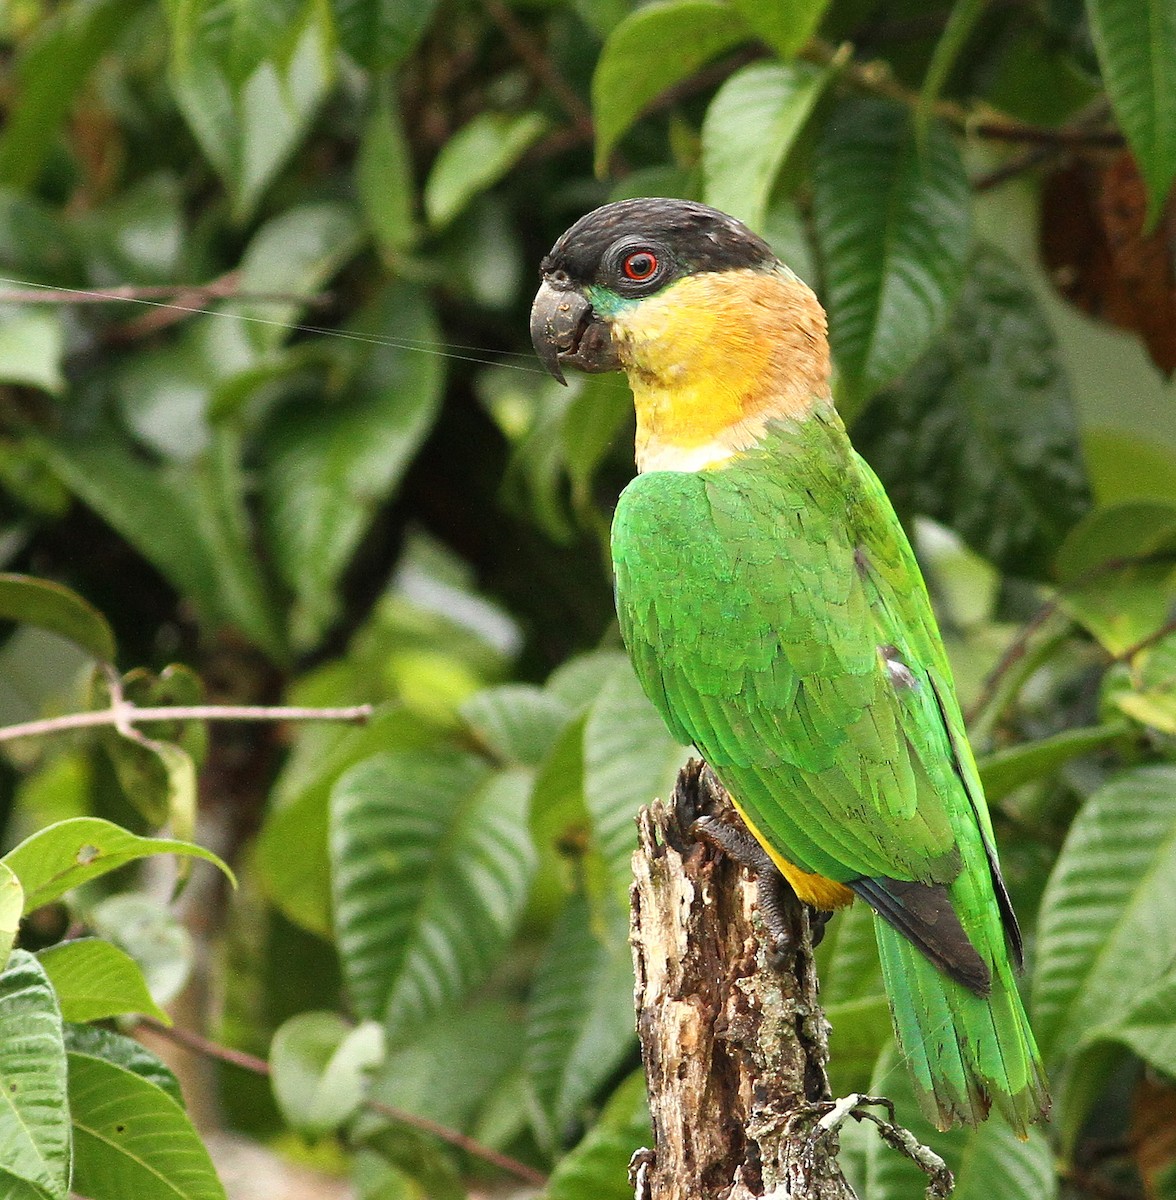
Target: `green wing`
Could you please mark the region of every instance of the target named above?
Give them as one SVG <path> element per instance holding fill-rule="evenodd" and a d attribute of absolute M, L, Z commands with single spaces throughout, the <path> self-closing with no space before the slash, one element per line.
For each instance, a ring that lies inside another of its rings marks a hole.
<path fill-rule="evenodd" d="M 634 480 L 621 499 L 614 524 L 614 557 L 623 634 L 643 685 L 678 737 L 695 743 L 773 846 L 803 869 L 843 882 L 863 876 L 946 884 L 959 874 L 962 853 L 983 863 L 988 814 L 979 818 L 957 765 L 958 743 L 967 749 L 951 687 L 949 670 L 922 581 L 898 522 L 876 478 L 850 450 L 839 425 L 813 420 L 781 432 L 776 442 L 722 469 L 697 474 L 653 473 Z M 887 654 L 910 670 L 910 686 L 897 685 Z"/>

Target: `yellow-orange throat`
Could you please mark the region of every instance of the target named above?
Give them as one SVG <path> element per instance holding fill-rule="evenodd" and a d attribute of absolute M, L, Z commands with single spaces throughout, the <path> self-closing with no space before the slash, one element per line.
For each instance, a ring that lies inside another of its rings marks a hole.
<path fill-rule="evenodd" d="M 803 416 L 816 402 L 829 396 L 829 356 L 825 316 L 811 289 L 785 268 L 767 271 L 744 269 L 687 276 L 655 295 L 621 309 L 612 318 L 611 331 L 634 394 L 637 417 L 637 464 L 639 470 L 697 470 L 719 462 L 756 443 L 770 419 Z"/>

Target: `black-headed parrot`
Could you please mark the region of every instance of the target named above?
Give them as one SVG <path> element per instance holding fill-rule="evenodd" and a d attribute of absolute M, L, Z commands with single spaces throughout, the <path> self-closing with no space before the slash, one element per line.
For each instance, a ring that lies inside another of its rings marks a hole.
<path fill-rule="evenodd" d="M 1021 1136 L 1050 1106 L 1044 1072 L 1013 976 L 1021 957 L 1021 936 L 999 868 L 992 825 L 928 593 L 909 543 L 878 478 L 853 449 L 832 400 L 825 314 L 812 291 L 743 223 L 699 203 L 636 198 L 604 206 L 572 225 L 544 260 L 530 328 L 539 358 L 558 380 L 565 366 L 626 372 L 636 403 L 636 477 L 620 496 L 611 530 L 621 632 L 643 688 L 679 740 L 697 747 L 730 794 L 745 823 L 802 900 L 820 910 L 837 909 L 859 897 L 871 906 L 896 1035 L 928 1115 L 942 1127 L 984 1119 L 993 1103 Z"/>

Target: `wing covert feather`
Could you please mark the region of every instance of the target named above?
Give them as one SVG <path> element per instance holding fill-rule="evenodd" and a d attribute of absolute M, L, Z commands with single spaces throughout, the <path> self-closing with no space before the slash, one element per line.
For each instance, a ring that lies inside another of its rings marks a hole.
<path fill-rule="evenodd" d="M 697 746 L 765 835 L 800 868 L 842 881 L 864 875 L 947 883 L 959 873 L 960 806 L 969 807 L 928 673 L 951 679 L 921 579 L 881 487 L 846 446 L 840 453 L 750 454 L 734 466 L 697 474 L 662 472 L 640 476 L 624 491 L 614 522 L 614 558 L 622 629 L 640 679 L 676 736 Z M 895 645 L 916 678 L 914 687 L 896 689 L 879 649 L 882 645 Z"/>

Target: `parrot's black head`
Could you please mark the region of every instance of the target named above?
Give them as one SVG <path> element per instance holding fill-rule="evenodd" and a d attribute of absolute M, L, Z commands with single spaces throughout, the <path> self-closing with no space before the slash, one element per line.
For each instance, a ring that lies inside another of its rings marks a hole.
<path fill-rule="evenodd" d="M 779 265 L 769 245 L 735 218 L 700 203 L 662 198 L 637 198 L 606 205 L 584 216 L 564 233 L 541 263 L 542 284 L 532 306 L 531 337 L 540 360 L 555 378 L 563 382 L 562 365 L 571 364 L 589 371 L 615 370 L 620 364 L 610 332 L 610 320 L 619 306 L 654 294 L 686 276 L 743 269 L 770 269 Z"/>

